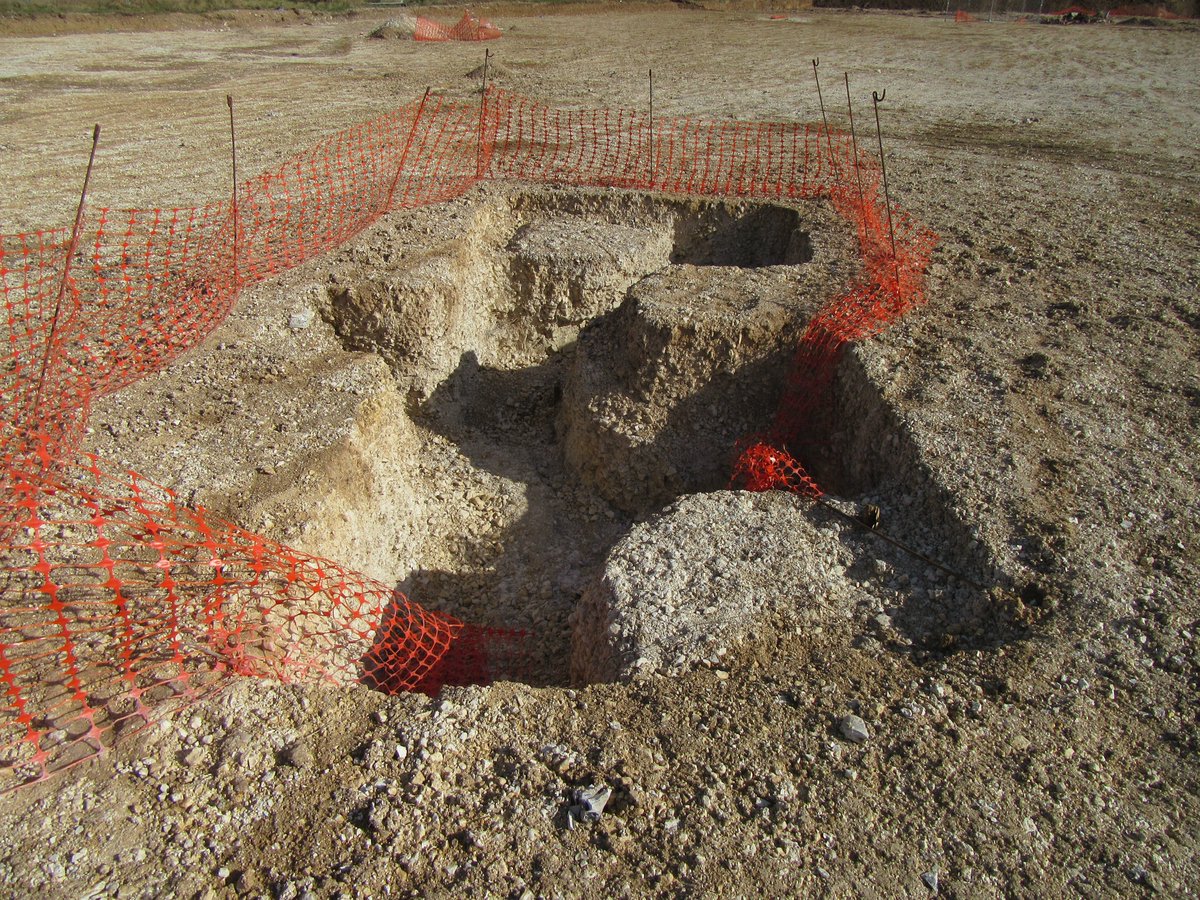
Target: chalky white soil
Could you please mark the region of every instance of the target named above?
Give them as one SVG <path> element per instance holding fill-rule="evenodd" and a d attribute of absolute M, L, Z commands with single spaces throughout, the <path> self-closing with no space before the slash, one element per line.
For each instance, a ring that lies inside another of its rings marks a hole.
<path fill-rule="evenodd" d="M 928 305 L 845 356 L 826 411 L 805 452 L 836 510 L 788 496 L 719 492 L 720 442 L 769 401 L 781 345 L 822 297 L 855 272 L 850 245 L 820 204 L 796 207 L 812 258 L 678 258 L 678 222 L 701 214 L 665 200 L 489 184 L 446 206 L 389 217 L 345 247 L 248 292 L 226 325 L 172 368 L 97 404 L 88 446 L 251 528 L 398 584 L 413 600 L 478 623 L 522 627 L 535 636 L 525 681 L 447 690 L 438 698 L 243 682 L 48 783 L 0 797 L 0 894 L 49 896 L 921 896 L 1192 895 L 1200 882 L 1198 729 L 1200 326 L 1198 32 L 1183 28 L 972 24 L 919 16 L 806 11 L 778 21 L 759 13 L 668 8 L 508 7 L 488 13 L 506 32 L 492 47 L 500 85 L 562 106 L 644 106 L 652 66 L 657 114 L 819 121 L 809 61 L 819 56 L 831 126 L 845 127 L 841 72 L 849 71 L 861 139 L 874 138 L 870 91 L 888 89 L 882 115 L 892 198 L 942 237 L 928 275 Z M 388 14 L 330 19 L 281 13 L 113 22 L 118 31 L 35 35 L 29 22 L 0 26 L 0 232 L 69 222 L 93 121 L 104 128 L 92 206 L 186 206 L 227 192 L 226 93 L 236 96 L 242 170 L 265 170 L 317 138 L 421 96 L 474 97 L 483 47 L 367 38 Z M 970 578 L 959 581 L 849 523 L 868 503 L 880 507 L 880 529 Z M 612 790 L 598 822 L 569 814 L 579 787 Z M 681 376 L 660 384 L 638 350 L 653 345 Z"/>

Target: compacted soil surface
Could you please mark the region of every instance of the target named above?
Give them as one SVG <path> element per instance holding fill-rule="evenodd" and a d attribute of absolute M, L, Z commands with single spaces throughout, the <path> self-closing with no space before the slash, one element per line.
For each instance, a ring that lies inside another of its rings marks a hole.
<path fill-rule="evenodd" d="M 842 72 L 848 72 L 861 145 L 878 149 L 870 93 L 877 90 L 891 200 L 938 235 L 922 307 L 842 356 L 834 384 L 801 449 L 829 500 L 723 491 L 733 441 L 768 417 L 806 318 L 858 272 L 853 236 L 823 203 L 739 204 L 490 182 L 445 205 L 388 216 L 341 248 L 247 291 L 225 325 L 169 368 L 95 404 L 85 446 L 245 526 L 396 585 L 416 602 L 478 624 L 527 632 L 518 678 L 425 696 L 242 680 L 47 782 L 0 795 L 0 894 L 61 897 L 714 896 L 1191 896 L 1200 882 L 1200 646 L 1200 371 L 1199 34 L 1186 28 L 1068 27 L 859 12 L 713 10 L 665 7 L 505 7 L 482 11 L 504 29 L 489 64 L 496 84 L 557 106 L 646 108 L 651 67 L 656 115 L 820 122 L 811 61 L 818 58 L 830 126 L 848 128 Z M 0 232 L 26 231 L 71 221 L 94 121 L 104 127 L 90 206 L 171 208 L 228 193 L 227 94 L 235 96 L 242 171 L 265 171 L 316 139 L 432 92 L 461 101 L 478 96 L 483 45 L 413 43 L 397 9 L 334 18 L 287 12 L 0 25 Z"/>

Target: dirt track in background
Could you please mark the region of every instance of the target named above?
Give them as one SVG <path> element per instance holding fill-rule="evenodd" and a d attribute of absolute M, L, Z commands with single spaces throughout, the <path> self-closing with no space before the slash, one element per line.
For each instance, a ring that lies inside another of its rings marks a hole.
<path fill-rule="evenodd" d="M 761 14 L 677 10 L 492 16 L 507 33 L 493 44 L 498 84 L 564 106 L 645 106 L 647 67 L 655 70 L 655 113 L 743 119 L 819 119 L 809 60 L 818 56 L 832 125 L 844 126 L 840 73 L 850 72 L 861 139 L 871 138 L 870 90 L 888 90 L 882 114 L 893 198 L 943 237 L 929 274 L 929 305 L 856 352 L 854 377 L 875 393 L 882 434 L 841 421 L 843 447 L 890 447 L 893 433 L 1008 573 L 1046 585 L 1054 602 L 989 634 L 982 621 L 929 636 L 944 621 L 917 615 L 931 597 L 952 604 L 954 589 L 860 536 L 847 539 L 838 564 L 862 592 L 835 621 L 776 611 L 724 659 L 677 677 L 656 675 L 625 686 L 463 689 L 438 699 L 243 684 L 96 764 L 0 801 L 8 847 L 0 861 L 0 885 L 61 896 L 384 895 L 763 895 L 994 896 L 1191 894 L 1200 879 L 1197 863 L 1200 580 L 1195 438 L 1200 422 L 1200 208 L 1197 204 L 1196 33 L 1165 29 L 974 24 L 918 16 L 804 12 L 773 22 Z M 236 96 L 242 172 L 264 171 L 319 137 L 419 97 L 426 85 L 449 97 L 472 97 L 484 47 L 369 40 L 386 13 L 347 19 L 244 17 L 176 30 L 0 38 L 0 165 L 5 173 L 0 231 L 17 231 L 70 221 L 93 121 L 105 128 L 91 206 L 190 206 L 228 191 L 226 93 Z M 449 238 L 475 203 L 469 197 L 450 208 L 383 223 L 345 251 L 256 290 L 195 358 L 224 359 L 252 385 L 290 362 L 265 336 L 334 271 L 352 280 L 377 265 L 382 250 L 423 248 Z M 165 377 L 110 399 L 93 417 L 93 447 L 146 471 L 166 456 L 154 400 L 170 389 Z M 529 501 L 475 466 L 465 448 L 489 435 L 458 426 L 422 432 L 427 463 L 405 477 L 471 485 L 472 496 Z M 187 465 L 149 477 L 221 481 L 233 512 L 262 458 L 238 435 L 189 441 Z M 911 487 L 887 479 L 888 449 L 874 453 L 875 485 L 853 499 L 878 501 L 888 523 L 924 528 Z M 570 788 L 597 780 L 615 789 L 610 809 L 597 825 L 565 828 Z M 422 525 L 437 533 L 469 532 L 473 507 L 443 498 Z M 566 537 L 610 540 L 629 523 L 592 508 Z M 530 541 L 551 541 L 560 509 L 585 505 L 569 496 L 548 500 Z M 861 745 L 843 739 L 838 723 L 850 711 L 865 719 L 872 736 Z M 386 370 L 369 356 L 357 360 L 353 384 L 384 384 Z M 516 427 L 549 426 L 536 401 Z M 862 410 L 860 388 L 845 388 L 844 411 Z M 456 549 L 422 561 L 453 568 Z"/>

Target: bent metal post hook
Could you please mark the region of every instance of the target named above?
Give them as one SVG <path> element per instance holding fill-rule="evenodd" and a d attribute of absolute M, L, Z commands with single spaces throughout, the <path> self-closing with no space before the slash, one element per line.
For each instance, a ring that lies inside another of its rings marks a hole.
<path fill-rule="evenodd" d="M 830 166 L 834 174 L 835 179 L 840 179 L 840 171 L 832 147 L 832 142 L 818 74 L 819 58 L 813 58 L 811 62 L 813 68 L 825 135 Z"/>
<path fill-rule="evenodd" d="M 874 110 L 877 128 L 877 136 L 885 200 L 893 262 L 897 284 L 899 283 L 899 270 L 897 257 L 888 183 L 879 114 L 879 105 L 886 97 L 886 89 L 881 94 L 872 90 L 872 97 L 874 104 Z"/>

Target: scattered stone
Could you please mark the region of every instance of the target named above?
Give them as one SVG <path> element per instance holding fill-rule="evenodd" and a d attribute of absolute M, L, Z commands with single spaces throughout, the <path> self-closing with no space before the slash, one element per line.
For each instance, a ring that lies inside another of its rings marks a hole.
<path fill-rule="evenodd" d="M 236 878 L 234 882 L 234 887 L 239 895 L 246 895 L 259 890 L 262 888 L 262 883 L 257 873 L 250 870 L 243 870 Z"/>
<path fill-rule="evenodd" d="M 931 870 L 922 874 L 922 880 L 932 894 L 937 894 L 939 890 L 939 877 L 936 870 Z"/>
<path fill-rule="evenodd" d="M 313 323 L 315 316 L 314 312 L 310 309 L 305 309 L 291 314 L 288 321 L 289 328 L 294 331 L 301 331 L 306 329 Z"/>
<path fill-rule="evenodd" d="M 592 784 L 585 788 L 575 789 L 572 794 L 572 804 L 568 810 L 568 826 L 572 827 L 575 820 L 590 823 L 598 822 L 611 795 L 611 789 L 602 784 Z"/>
<path fill-rule="evenodd" d="M 868 740 L 870 736 L 869 730 L 863 719 L 856 715 L 846 715 L 839 721 L 839 729 L 842 736 L 847 740 L 853 743 L 860 744 Z"/>
<path fill-rule="evenodd" d="M 285 750 L 282 756 L 283 761 L 290 766 L 297 768 L 306 768 L 313 764 L 313 754 L 307 742 L 303 741 L 298 741 Z"/>

